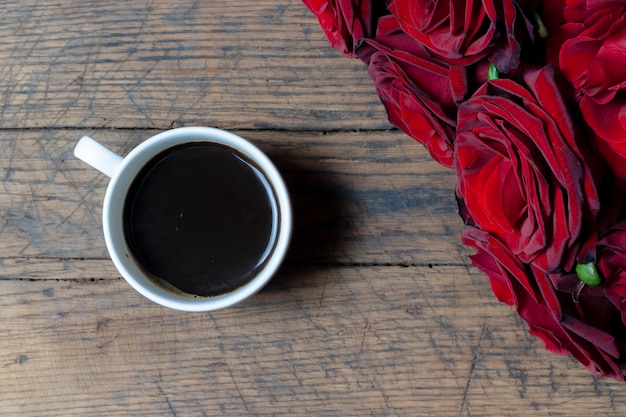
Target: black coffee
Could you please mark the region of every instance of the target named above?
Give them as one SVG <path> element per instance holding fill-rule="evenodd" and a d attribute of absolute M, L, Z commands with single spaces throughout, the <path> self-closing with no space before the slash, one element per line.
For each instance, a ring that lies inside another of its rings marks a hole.
<path fill-rule="evenodd" d="M 185 293 L 200 296 L 214 296 L 230 292 L 251 280 L 273 247 L 275 221 L 273 194 L 269 185 L 259 170 L 243 156 L 224 146 L 205 142 L 193 142 L 170 148 L 152 159 L 138 174 L 127 195 L 124 212 L 124 231 L 127 243 L 136 260 L 148 274 L 171 285 Z"/>

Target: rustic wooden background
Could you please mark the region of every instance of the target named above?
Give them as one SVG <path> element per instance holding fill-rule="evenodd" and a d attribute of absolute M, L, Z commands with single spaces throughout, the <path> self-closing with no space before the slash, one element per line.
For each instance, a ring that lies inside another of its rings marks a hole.
<path fill-rule="evenodd" d="M 626 416 L 626 385 L 607 379 L 596 380 L 572 358 L 547 353 L 541 341 L 531 337 L 512 309 L 497 302 L 485 277 L 468 265 L 466 249 L 460 244 L 461 226 L 453 200 L 454 174 L 434 163 L 420 145 L 390 127 L 363 64 L 332 51 L 314 17 L 299 0 L 219 1 L 3 1 L 0 17 L 0 286 L 0 416 L 212 416 L 216 415 L 337 416 Z M 72 157 L 76 139 L 87 133 L 122 155 L 161 129 L 202 124 L 233 130 L 264 148 L 284 173 L 294 201 L 296 225 L 292 251 L 278 276 L 257 296 L 233 308 L 212 313 L 193 314 L 166 310 L 137 295 L 118 275 L 107 255 L 101 231 L 101 203 L 109 179 Z"/>

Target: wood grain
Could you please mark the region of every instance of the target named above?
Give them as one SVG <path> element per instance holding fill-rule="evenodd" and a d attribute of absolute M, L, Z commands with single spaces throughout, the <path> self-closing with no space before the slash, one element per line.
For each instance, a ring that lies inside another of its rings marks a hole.
<path fill-rule="evenodd" d="M 485 278 L 462 267 L 310 267 L 287 268 L 281 279 L 273 282 L 262 293 L 234 308 L 212 313 L 193 314 L 170 311 L 146 301 L 121 280 L 85 282 L 8 281 L 0 298 L 0 367 L 4 381 L 0 386 L 0 410 L 7 415 L 47 415 L 56 416 L 107 415 L 226 415 L 343 416 L 347 415 L 402 416 L 514 416 L 525 415 L 584 416 L 595 415 L 618 416 L 626 398 L 622 384 L 606 380 L 594 381 L 587 371 L 566 357 L 549 354 L 538 340 L 528 336 L 513 311 L 494 301 Z"/>
<path fill-rule="evenodd" d="M 128 1 L 4 2 L 0 20 L 0 56 L 5 58 L 0 65 L 0 91 L 4 98 L 0 106 L 0 128 L 65 127 L 95 127 L 164 128 L 194 124 L 234 128 L 271 128 L 300 130 L 373 129 L 389 126 L 363 63 L 343 57 L 330 48 L 314 17 L 299 0 L 241 2 L 237 1 Z"/>
<path fill-rule="evenodd" d="M 512 309 L 496 302 L 486 277 L 468 265 L 467 251 L 460 243 L 461 225 L 454 202 L 455 173 L 434 163 L 420 144 L 391 128 L 364 65 L 331 49 L 315 18 L 299 0 L 219 1 L 161 0 L 1 2 L 0 25 L 0 408 L 0 415 L 15 416 L 347 416 L 626 416 L 626 387 L 608 379 L 595 380 L 576 360 L 547 352 Z M 109 179 L 73 157 L 72 150 L 79 137 L 88 134 L 122 155 L 162 129 L 193 125 L 220 126 L 246 137 L 263 149 L 283 172 L 294 203 L 295 229 L 293 244 L 284 267 L 260 294 L 228 310 L 193 315 L 164 309 L 144 299 L 122 280 L 108 257 L 101 230 L 102 202 Z"/>

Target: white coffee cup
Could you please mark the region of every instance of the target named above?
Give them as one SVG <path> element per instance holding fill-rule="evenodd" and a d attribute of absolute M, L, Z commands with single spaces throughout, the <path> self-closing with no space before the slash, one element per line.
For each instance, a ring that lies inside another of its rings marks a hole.
<path fill-rule="evenodd" d="M 210 311 L 227 307 L 239 302 L 258 292 L 274 275 L 283 261 L 288 249 L 292 232 L 292 214 L 290 201 L 287 189 L 281 175 L 267 156 L 250 142 L 232 133 L 220 129 L 205 127 L 183 127 L 162 132 L 145 141 L 132 150 L 126 157 L 119 156 L 91 138 L 86 136 L 80 139 L 74 150 L 75 156 L 111 178 L 105 194 L 103 209 L 103 227 L 106 245 L 112 261 L 123 277 L 134 289 L 149 299 L 163 306 L 178 310 L 194 312 Z M 271 253 L 261 268 L 251 280 L 231 292 L 221 295 L 206 297 L 190 296 L 165 288 L 148 275 L 134 258 L 126 242 L 123 223 L 124 206 L 128 191 L 135 178 L 144 166 L 157 155 L 170 148 L 185 143 L 199 141 L 216 143 L 230 148 L 243 155 L 257 166 L 273 190 L 277 213 L 275 226 L 276 236 Z"/>

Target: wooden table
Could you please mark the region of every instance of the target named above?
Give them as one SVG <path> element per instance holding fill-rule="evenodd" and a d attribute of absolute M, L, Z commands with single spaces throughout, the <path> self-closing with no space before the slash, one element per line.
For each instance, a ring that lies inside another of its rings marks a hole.
<path fill-rule="evenodd" d="M 595 380 L 576 360 L 546 352 L 543 343 L 531 336 L 512 308 L 496 302 L 486 277 L 468 264 L 468 251 L 460 243 L 461 225 L 454 202 L 455 175 L 433 162 L 420 144 L 391 128 L 363 64 L 332 51 L 315 18 L 299 0 L 151 1 L 3 2 L 0 29 L 0 144 L 1 148 L 0 239 L 0 416 L 212 416 L 216 415 L 345 416 L 569 416 L 626 416 L 626 385 L 607 379 Z M 294 202 L 295 232 L 291 252 L 279 274 L 260 294 L 232 308 L 212 313 L 184 313 L 165 309 L 146 300 L 121 279 L 106 252 L 101 229 L 101 207 L 108 178 L 72 157 L 76 139 L 87 133 L 122 155 L 158 131 L 189 125 L 217 126 L 243 135 L 265 150 L 283 172 Z"/>

